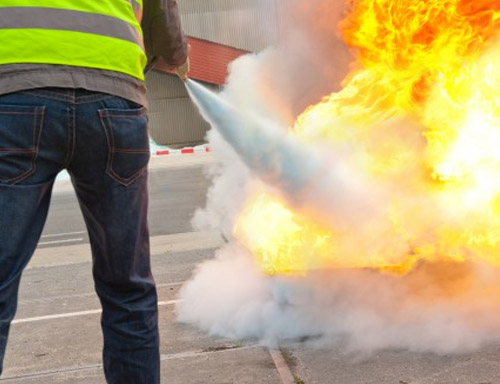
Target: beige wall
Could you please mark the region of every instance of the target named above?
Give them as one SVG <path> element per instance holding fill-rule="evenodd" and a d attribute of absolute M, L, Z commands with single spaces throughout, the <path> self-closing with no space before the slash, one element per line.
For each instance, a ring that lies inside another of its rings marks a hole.
<path fill-rule="evenodd" d="M 209 125 L 203 120 L 196 107 L 191 101 L 183 84 L 176 76 L 155 71 L 152 71 L 146 75 L 146 80 L 148 88 L 148 97 L 150 105 L 149 115 L 150 123 L 150 133 L 152 137 L 158 144 L 167 145 L 173 148 L 203 144 Z M 207 84 L 204 85 L 216 91 L 218 87 Z"/>

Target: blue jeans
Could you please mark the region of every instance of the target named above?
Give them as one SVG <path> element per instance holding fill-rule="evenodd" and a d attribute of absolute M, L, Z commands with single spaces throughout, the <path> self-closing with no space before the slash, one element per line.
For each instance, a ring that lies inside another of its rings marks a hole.
<path fill-rule="evenodd" d="M 147 219 L 147 165 L 150 158 L 146 111 L 132 102 L 110 95 L 82 90 L 46 88 L 8 94 L 0 96 L 0 375 L 10 324 L 16 312 L 19 285 L 22 272 L 34 252 L 46 219 L 54 180 L 61 169 L 67 169 L 71 177 L 86 224 L 91 244 L 95 287 L 102 306 L 101 325 L 104 339 L 103 360 L 105 375 L 108 383 L 154 384 L 160 382 L 160 369 L 157 294 L 150 266 L 149 239 Z"/>

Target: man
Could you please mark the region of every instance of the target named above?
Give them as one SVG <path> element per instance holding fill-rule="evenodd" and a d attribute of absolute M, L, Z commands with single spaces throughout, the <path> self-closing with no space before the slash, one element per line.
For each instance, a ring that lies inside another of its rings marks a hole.
<path fill-rule="evenodd" d="M 16 311 L 18 290 L 21 274 L 36 248 L 47 214 L 54 178 L 63 169 L 67 169 L 71 177 L 88 230 L 92 249 L 95 288 L 102 305 L 103 363 L 107 383 L 155 384 L 160 382 L 159 341 L 157 319 L 157 295 L 150 268 L 147 217 L 147 166 L 149 155 L 144 78 L 144 68 L 152 66 L 159 56 L 185 80 L 189 69 L 186 41 L 181 29 L 176 0 L 10 0 L 0 2 L 0 375 L 10 324 Z"/>

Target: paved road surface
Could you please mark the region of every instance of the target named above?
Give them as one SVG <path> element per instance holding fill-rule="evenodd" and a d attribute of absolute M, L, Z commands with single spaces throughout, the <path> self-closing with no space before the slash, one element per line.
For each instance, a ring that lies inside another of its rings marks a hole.
<path fill-rule="evenodd" d="M 101 333 L 99 325 L 100 309 L 94 290 L 91 276 L 90 251 L 82 220 L 69 181 L 62 181 L 57 186 L 43 239 L 23 276 L 18 312 L 13 323 L 6 357 L 3 377 L 0 382 L 52 384 L 56 383 L 97 384 L 104 383 L 101 362 Z M 151 192 L 150 223 L 152 230 L 152 263 L 159 294 L 162 369 L 163 383 L 203 383 L 282 383 L 273 359 L 282 356 L 251 342 L 245 343 L 213 338 L 189 326 L 178 324 L 175 320 L 174 306 L 179 288 L 190 277 L 195 266 L 204 260 L 210 259 L 223 241 L 219 234 L 193 232 L 189 224 L 193 212 L 204 203 L 209 182 L 204 176 L 204 169 L 214 161 L 210 155 L 195 155 L 189 158 L 155 159 L 151 172 Z"/>
<path fill-rule="evenodd" d="M 150 172 L 149 183 L 150 199 L 149 214 L 150 230 L 151 236 L 188 232 L 192 231 L 190 223 L 190 219 L 196 209 L 205 205 L 206 194 L 209 183 L 204 170 L 212 161 L 212 156 L 202 155 L 207 159 L 194 161 L 169 166 L 165 158 L 158 158 L 151 160 L 156 163 L 154 168 Z M 75 194 L 70 186 L 56 187 L 46 225 L 39 244 L 39 248 L 53 247 L 74 244 L 89 243 L 83 219 L 78 206 Z M 69 180 L 64 180 L 64 184 L 69 184 Z"/>
<path fill-rule="evenodd" d="M 202 169 L 211 162 L 210 157 L 184 159 L 171 159 L 155 164 L 152 180 L 152 262 L 159 293 L 162 370 L 163 384 L 375 384 L 500 384 L 500 346 L 492 346 L 469 354 L 450 356 L 440 356 L 399 351 L 383 351 L 362 359 L 354 359 L 339 348 L 318 349 L 299 343 L 293 343 L 278 350 L 269 350 L 250 341 L 241 342 L 210 337 L 194 328 L 176 322 L 174 308 L 179 288 L 191 275 L 196 265 L 213 257 L 214 251 L 223 241 L 218 233 L 192 232 L 188 224 L 193 211 L 203 203 L 208 182 L 202 177 Z M 99 324 L 100 308 L 92 284 L 89 246 L 82 235 L 83 227 L 74 199 L 63 182 L 56 193 L 49 223 L 44 234 L 44 241 L 53 243 L 39 247 L 23 278 L 18 313 L 13 324 L 6 358 L 4 375 L 0 382 L 20 384 L 104 384 L 101 363 L 101 337 Z M 75 234 L 60 236 L 66 232 L 75 232 Z"/>

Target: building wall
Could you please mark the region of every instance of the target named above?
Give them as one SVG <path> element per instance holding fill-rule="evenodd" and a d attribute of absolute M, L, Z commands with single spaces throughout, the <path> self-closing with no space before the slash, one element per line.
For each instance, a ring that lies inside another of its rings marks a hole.
<path fill-rule="evenodd" d="M 184 30 L 186 35 L 199 39 L 246 51 L 259 51 L 277 43 L 278 39 L 279 24 L 278 11 L 280 0 L 178 0 Z M 167 145 L 173 148 L 200 144 L 204 142 L 205 136 L 209 126 L 198 112 L 196 107 L 190 100 L 182 83 L 176 76 L 152 70 L 146 77 L 148 88 L 148 97 L 150 104 L 150 128 L 152 137 L 158 144 Z M 210 58 L 206 54 L 203 63 L 210 64 Z M 214 85 L 204 84 L 215 90 L 219 88 Z M 204 51 L 198 51 L 199 55 L 205 55 Z"/>
<path fill-rule="evenodd" d="M 148 97 L 150 105 L 149 117 L 150 121 L 150 133 L 152 137 L 158 144 L 167 145 L 173 148 L 198 145 L 203 143 L 209 126 L 203 119 L 199 113 L 196 106 L 192 103 L 182 82 L 177 76 L 156 71 L 152 71 L 146 75 L 146 81 L 148 88 Z M 202 84 L 216 91 L 219 87 L 209 84 Z"/>
<path fill-rule="evenodd" d="M 279 0 L 178 0 L 184 29 L 187 35 L 248 51 L 259 51 L 277 43 L 279 35 L 278 14 Z"/>

